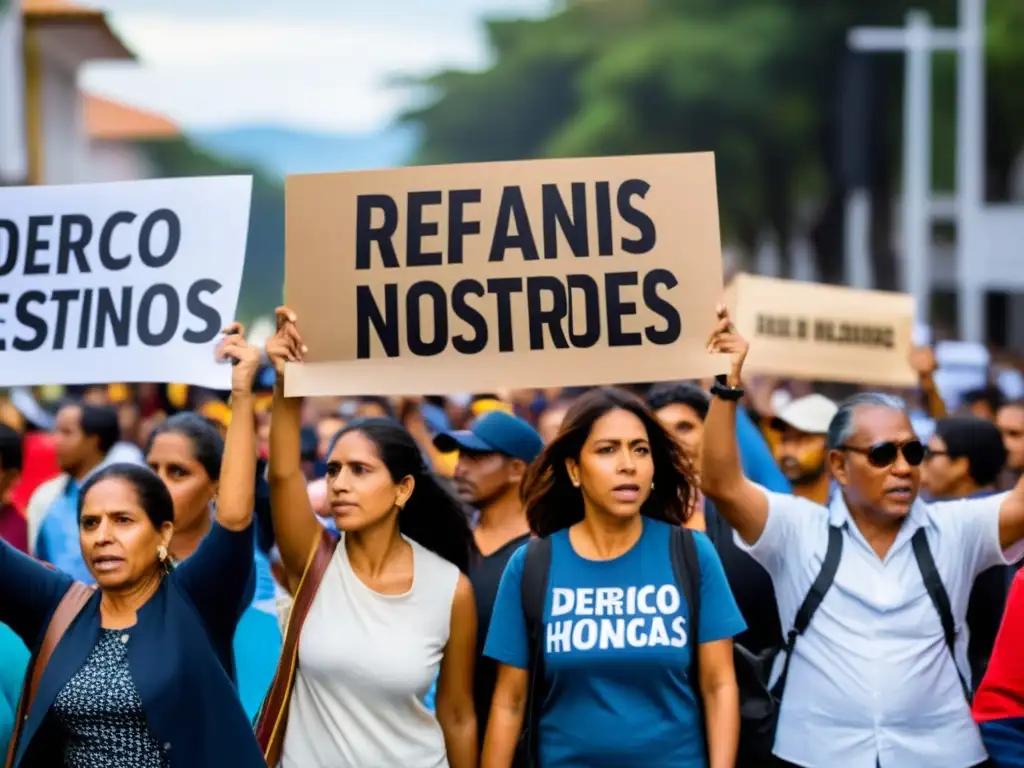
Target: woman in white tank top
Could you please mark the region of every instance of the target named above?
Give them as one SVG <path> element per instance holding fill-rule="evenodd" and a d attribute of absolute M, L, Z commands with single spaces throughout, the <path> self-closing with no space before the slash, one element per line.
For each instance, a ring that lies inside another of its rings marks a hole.
<path fill-rule="evenodd" d="M 464 509 L 431 475 L 414 440 L 402 426 L 390 419 L 367 419 L 351 424 L 337 436 L 328 456 L 328 502 L 341 536 L 302 624 L 291 696 L 282 717 L 284 732 L 279 768 L 476 768 L 478 752 L 472 687 L 477 619 L 472 591 L 466 575 L 473 540 Z M 275 538 L 291 583 L 298 583 L 324 533 L 312 510 L 300 466 L 300 400 L 283 398 L 283 362 L 301 360 L 304 348 L 290 310 L 278 310 L 278 333 L 267 343 L 267 352 L 278 371 L 271 421 L 269 477 Z M 435 678 L 438 682 L 436 717 L 422 703 Z"/>

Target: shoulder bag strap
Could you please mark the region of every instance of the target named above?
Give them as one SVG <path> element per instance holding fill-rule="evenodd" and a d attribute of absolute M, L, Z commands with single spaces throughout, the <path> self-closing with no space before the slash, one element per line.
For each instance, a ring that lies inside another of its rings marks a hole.
<path fill-rule="evenodd" d="M 279 763 L 287 721 L 287 714 L 298 662 L 298 650 L 302 627 L 338 544 L 340 538 L 325 528 L 310 554 L 294 597 L 285 628 L 280 659 L 271 685 L 258 715 L 255 727 L 257 739 L 269 765 L 275 766 Z"/>
<path fill-rule="evenodd" d="M 16 718 L 5 765 L 9 768 L 13 766 L 21 730 L 34 702 L 42 676 L 58 643 L 93 595 L 95 588 L 75 580 L 70 586 L 58 604 L 45 631 L 42 642 L 29 667 L 18 706 Z"/>
<path fill-rule="evenodd" d="M 789 632 L 783 647 L 784 659 L 781 673 L 771 691 L 775 698 L 781 700 L 784 690 L 791 660 L 797 638 L 806 631 L 813 617 L 833 583 L 841 560 L 843 544 L 843 528 L 830 525 L 828 529 L 828 543 L 825 557 L 818 575 L 797 612 L 793 625 Z"/>
<path fill-rule="evenodd" d="M 540 768 L 540 751 L 539 728 L 543 703 L 544 661 L 544 623 L 543 616 L 547 593 L 551 562 L 551 543 L 549 538 L 534 538 L 527 542 L 521 586 L 521 598 L 529 643 L 531 658 L 530 662 L 525 735 L 526 739 L 526 756 L 532 768 Z"/>
<path fill-rule="evenodd" d="M 939 616 L 944 636 L 944 641 L 951 656 L 966 700 L 971 701 L 970 689 L 957 663 L 955 649 L 956 629 L 948 594 L 941 579 L 926 537 L 926 530 L 920 527 L 911 538 L 912 549 L 928 595 Z"/>

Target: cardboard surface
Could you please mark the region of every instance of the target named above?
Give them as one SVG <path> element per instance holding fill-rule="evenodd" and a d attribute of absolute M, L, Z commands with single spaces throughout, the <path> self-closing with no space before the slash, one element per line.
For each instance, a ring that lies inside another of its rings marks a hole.
<path fill-rule="evenodd" d="M 605 384 L 703 377 L 727 370 L 727 358 L 705 352 L 723 283 L 713 154 L 699 153 L 421 167 L 369 172 L 290 176 L 286 181 L 286 303 L 298 314 L 300 330 L 309 349 L 305 363 L 288 365 L 285 392 L 290 396 L 338 394 L 437 394 L 505 388 Z"/>
<path fill-rule="evenodd" d="M 740 274 L 728 286 L 725 300 L 737 329 L 750 341 L 751 347 L 744 369 L 747 373 L 773 375 L 794 378 L 885 386 L 916 386 L 918 378 L 908 363 L 912 342 L 915 306 L 913 296 L 898 293 L 860 290 L 836 286 Z"/>

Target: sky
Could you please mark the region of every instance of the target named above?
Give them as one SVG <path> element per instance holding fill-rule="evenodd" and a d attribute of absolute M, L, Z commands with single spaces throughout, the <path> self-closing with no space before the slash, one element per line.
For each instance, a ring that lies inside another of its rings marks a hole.
<path fill-rule="evenodd" d="M 306 130 L 361 132 L 382 129 L 408 102 L 411 93 L 388 84 L 394 76 L 427 74 L 446 67 L 477 68 L 486 65 L 489 55 L 481 21 L 488 16 L 537 16 L 551 8 L 551 0 L 105 0 L 86 0 L 82 3 L 107 10 L 110 23 L 140 61 L 89 64 L 81 75 L 82 89 L 165 115 L 187 129 L 204 130 L 255 124 L 287 126 Z"/>

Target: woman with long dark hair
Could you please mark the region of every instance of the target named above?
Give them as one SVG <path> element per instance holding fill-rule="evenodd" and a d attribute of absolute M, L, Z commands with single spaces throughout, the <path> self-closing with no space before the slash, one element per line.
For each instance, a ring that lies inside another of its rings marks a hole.
<path fill-rule="evenodd" d="M 77 510 L 80 549 L 97 586 L 95 590 L 19 553 L 0 540 L 0 621 L 9 625 L 32 650 L 33 658 L 20 706 L 9 765 L 13 767 L 118 768 L 188 766 L 192 768 L 254 768 L 265 764 L 232 680 L 232 637 L 247 603 L 246 591 L 252 580 L 254 536 L 252 525 L 255 440 L 251 425 L 251 386 L 260 355 L 243 341 L 241 326 L 233 325 L 220 349 L 220 356 L 237 361 L 231 373 L 237 421 L 229 430 L 214 524 L 193 555 L 175 568 L 169 553 L 175 525 L 174 501 L 164 482 L 147 467 L 114 463 L 93 474 L 80 491 Z"/>
<path fill-rule="evenodd" d="M 328 504 L 339 535 L 325 530 L 312 511 L 300 458 L 300 400 L 283 397 L 284 363 L 302 361 L 304 347 L 290 310 L 278 310 L 278 331 L 265 350 L 279 372 L 271 415 L 269 475 L 273 523 L 281 558 L 290 581 L 299 584 L 289 622 L 281 665 L 258 728 L 269 765 L 284 768 L 398 766 L 405 768 L 476 768 L 478 751 L 472 689 L 476 631 L 475 603 L 466 573 L 473 544 L 466 512 L 428 470 L 420 449 L 404 427 L 390 418 L 368 418 L 351 423 L 337 435 L 327 455 Z M 436 677 L 438 682 L 435 716 L 423 702 Z"/>
<path fill-rule="evenodd" d="M 500 664 L 482 762 L 483 768 L 509 768 L 517 758 L 532 766 L 629 766 L 637 768 L 733 768 L 739 733 L 738 691 L 732 660 L 732 638 L 745 628 L 713 546 L 704 534 L 683 530 L 695 492 L 693 472 L 681 449 L 639 399 L 619 389 L 599 388 L 582 395 L 569 409 L 559 433 L 524 478 L 522 494 L 531 528 L 538 537 L 514 554 L 503 575 L 484 652 Z"/>

